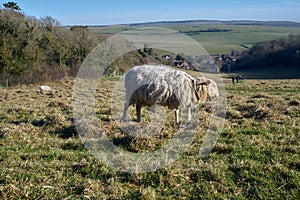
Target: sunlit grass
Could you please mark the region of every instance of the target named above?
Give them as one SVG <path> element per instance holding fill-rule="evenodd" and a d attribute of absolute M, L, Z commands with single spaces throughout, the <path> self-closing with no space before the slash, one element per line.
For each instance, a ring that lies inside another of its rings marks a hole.
<path fill-rule="evenodd" d="M 181 199 L 185 198 L 192 199 L 248 199 L 252 198 L 269 199 L 298 199 L 300 183 L 300 154 L 299 150 L 300 124 L 300 80 L 246 80 L 233 85 L 230 80 L 225 79 L 227 98 L 226 119 L 224 128 L 217 143 L 210 154 L 202 159 L 198 157 L 202 139 L 208 126 L 204 115 L 195 138 L 188 151 L 179 159 L 167 167 L 154 172 L 135 174 L 115 171 L 100 160 L 96 159 L 83 145 L 74 127 L 71 103 L 72 97 L 72 80 L 67 80 L 49 84 L 53 90 L 50 94 L 40 94 L 36 85 L 0 89 L 0 199 L 7 199 L 112 199 Z M 114 80 L 101 83 L 97 91 L 96 114 L 100 121 L 104 133 L 108 135 L 114 143 L 127 151 L 136 152 L 146 152 L 159 148 L 173 136 L 172 132 L 179 128 L 173 123 L 174 115 L 170 112 L 167 118 L 166 127 L 152 138 L 142 138 L 127 137 L 118 127 L 113 118 L 109 102 Z M 147 124 L 147 113 L 144 109 L 143 115 Z M 130 115 L 134 119 L 134 109 L 130 109 Z"/>

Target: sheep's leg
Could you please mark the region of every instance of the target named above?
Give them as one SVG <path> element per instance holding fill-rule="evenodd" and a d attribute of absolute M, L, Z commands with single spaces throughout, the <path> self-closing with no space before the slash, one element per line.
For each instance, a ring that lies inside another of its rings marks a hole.
<path fill-rule="evenodd" d="M 127 100 L 124 105 L 123 116 L 122 117 L 122 121 L 126 121 L 126 119 L 127 111 L 129 107 L 129 103 Z"/>
<path fill-rule="evenodd" d="M 175 115 L 176 123 L 179 124 L 180 123 L 179 118 L 179 109 L 176 109 L 175 111 Z"/>
<path fill-rule="evenodd" d="M 136 109 L 137 121 L 140 122 L 141 122 L 141 105 L 140 104 L 136 104 Z"/>
<path fill-rule="evenodd" d="M 191 113 L 191 107 L 189 105 L 188 110 L 188 121 L 191 121 L 191 116 L 192 118 Z"/>

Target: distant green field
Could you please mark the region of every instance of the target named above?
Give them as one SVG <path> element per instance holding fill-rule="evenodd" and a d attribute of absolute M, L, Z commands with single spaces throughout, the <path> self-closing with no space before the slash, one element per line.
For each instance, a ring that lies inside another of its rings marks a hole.
<path fill-rule="evenodd" d="M 269 68 L 270 67 L 258 68 L 253 68 L 239 71 L 238 73 L 246 77 L 246 79 L 287 79 L 285 78 L 294 79 L 299 79 L 300 72 L 300 68 L 299 67 L 283 66 L 276 66 Z"/>
<path fill-rule="evenodd" d="M 250 46 L 255 43 L 262 41 L 270 40 L 274 39 L 288 36 L 290 34 L 300 34 L 300 28 L 291 28 L 273 27 L 257 26 L 235 25 L 218 25 L 189 24 L 185 25 L 167 25 L 163 27 L 178 31 L 185 33 L 189 36 L 194 39 L 202 45 L 206 50 L 210 54 L 231 53 L 229 52 L 233 49 L 238 50 L 243 50 L 247 48 L 244 46 Z M 119 25 L 121 26 L 99 27 L 89 27 L 93 31 L 109 35 L 114 34 L 131 29 L 135 29 L 141 26 L 131 26 Z M 211 32 L 206 30 L 212 30 L 213 29 L 227 30 L 226 31 L 216 32 Z"/>

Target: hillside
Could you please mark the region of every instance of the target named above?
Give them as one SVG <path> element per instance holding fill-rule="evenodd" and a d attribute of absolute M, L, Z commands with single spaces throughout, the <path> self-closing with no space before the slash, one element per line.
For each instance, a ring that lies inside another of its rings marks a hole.
<path fill-rule="evenodd" d="M 270 22 L 256 21 L 227 21 L 205 20 L 191 20 L 189 21 L 183 21 L 153 22 L 129 24 L 106 26 L 90 26 L 89 29 L 95 32 L 107 35 L 111 35 L 132 29 L 150 26 L 171 29 L 187 35 L 203 46 L 209 54 L 228 54 L 233 49 L 240 51 L 246 50 L 249 47 L 258 42 L 286 37 L 291 34 L 300 34 L 300 23 L 294 22 L 288 22 L 274 21 Z"/>
<path fill-rule="evenodd" d="M 180 26 L 185 25 L 197 25 L 195 24 L 202 25 L 229 25 L 250 26 L 256 26 L 277 27 L 300 27 L 300 23 L 299 22 L 285 21 L 264 21 L 244 20 L 230 20 L 226 21 L 216 20 L 181 20 L 179 21 L 165 21 L 149 22 L 139 23 L 125 24 L 123 25 L 138 26 L 171 26 L 176 25 Z"/>
<path fill-rule="evenodd" d="M 249 77 L 254 78 L 262 77 L 265 78 L 300 78 L 300 35 L 290 35 L 289 37 L 274 40 L 266 41 L 254 44 L 252 47 L 240 53 L 237 57 L 234 63 L 229 61 L 222 66 L 221 70 L 224 71 L 229 70 L 233 72 L 236 71 L 247 74 Z M 230 69 L 228 68 L 230 65 Z"/>
<path fill-rule="evenodd" d="M 53 81 L 68 76 L 75 76 L 80 65 L 95 46 L 110 36 L 120 32 L 141 27 L 150 26 L 162 27 L 174 30 L 180 33 L 187 35 L 196 41 L 211 55 L 230 54 L 232 50 L 241 52 L 248 49 L 260 42 L 282 38 L 292 35 L 300 34 L 300 23 L 294 22 L 272 21 L 268 22 L 260 21 L 251 21 L 247 20 L 237 21 L 199 20 L 152 22 L 107 26 L 80 26 L 62 27 L 59 22 L 51 17 L 46 17 L 38 19 L 33 17 L 27 16 L 21 12 L 12 10 L 0 9 L 0 14 L 1 18 L 0 25 L 0 84 L 8 86 L 18 84 L 27 84 L 48 81 Z M 106 70 L 107 73 L 125 73 L 131 66 L 149 63 L 161 63 L 161 56 L 156 53 L 145 54 L 142 52 L 134 52 L 128 57 L 121 58 L 118 63 Z M 122 65 L 124 69 L 119 69 L 117 65 Z M 280 63 L 283 67 L 286 63 Z"/>
<path fill-rule="evenodd" d="M 21 199 L 141 199 L 145 200 L 164 199 L 300 199 L 300 26 L 293 22 L 221 21 L 196 20 L 173 22 L 153 22 L 154 25 L 175 30 L 197 40 L 216 61 L 195 53 L 195 47 L 173 52 L 140 40 L 132 30 L 133 41 L 142 44 L 136 50 L 123 40 L 114 40 L 114 44 L 106 38 L 121 31 L 153 25 L 134 24 L 103 27 L 72 26 L 63 28 L 53 17 L 37 18 L 25 16 L 15 2 L 9 2 L 14 9 L 0 9 L 0 200 Z M 170 65 L 181 71 L 167 82 L 161 76 L 155 77 L 150 74 L 136 75 L 139 84 L 135 88 L 132 79 L 126 92 L 123 75 L 133 66 L 152 63 Z M 144 106 L 141 110 L 142 122 L 138 123 L 136 110 L 141 102 L 129 106 L 126 120 L 122 120 L 126 99 L 130 96 L 130 104 L 134 98 L 129 95 L 144 96 L 148 99 L 159 99 L 169 105 L 175 102 L 192 102 L 197 98 L 200 104 L 184 103 L 180 107 L 181 123 L 177 123 L 173 110 L 158 105 Z M 219 93 L 219 98 L 201 98 L 212 93 L 210 89 L 215 90 L 214 80 Z M 189 60 L 197 61 L 202 70 L 207 68 L 208 74 L 192 69 L 194 63 Z M 168 40 L 160 33 L 153 41 L 161 45 Z M 236 76 L 239 72 L 247 79 L 233 83 L 230 76 Z M 219 67 L 227 66 L 225 73 L 219 74 L 218 70 L 210 71 L 215 63 Z M 198 82 L 188 76 L 204 76 L 212 80 Z M 171 37 L 170 47 L 187 44 Z M 180 92 L 180 99 L 176 94 L 180 87 L 195 89 L 190 92 Z M 184 82 L 178 81 L 183 71 L 188 74 Z M 155 79 L 158 84 L 145 81 L 145 76 Z M 287 80 L 264 80 L 267 78 L 294 78 Z M 78 12 L 79 10 L 68 7 L 72 11 Z M 78 69 L 85 71 L 77 75 Z M 156 34 L 147 32 L 150 37 Z M 46 92 L 42 86 L 49 88 Z M 131 48 L 129 52 L 122 50 Z M 187 53 L 188 50 L 197 55 Z"/>
<path fill-rule="evenodd" d="M 72 79 L 67 79 L 54 83 L 48 83 L 54 92 L 47 94 L 39 93 L 37 85 L 20 86 L 0 89 L 0 199 L 258 199 L 262 197 L 269 199 L 299 199 L 300 175 L 299 142 L 300 108 L 300 80 L 249 80 L 234 85 L 225 80 L 227 102 L 225 126 L 211 154 L 199 160 L 199 151 L 211 117 L 208 103 L 201 112 L 201 122 L 193 142 L 186 152 L 177 161 L 165 168 L 154 172 L 135 174 L 116 171 L 94 156 L 83 145 L 76 131 L 73 123 L 72 100 L 72 87 L 74 83 Z M 168 112 L 166 121 L 160 132 L 154 134 L 149 137 L 127 137 L 114 120 L 114 114 L 111 107 L 112 97 L 111 93 L 117 81 L 103 81 L 98 86 L 95 102 L 96 114 L 103 133 L 108 136 L 121 150 L 138 153 L 145 152 L 150 152 L 154 149 L 158 149 L 171 140 L 178 127 L 174 126 L 174 116 L 172 112 Z M 143 113 L 146 117 L 151 113 L 144 109 Z M 93 128 L 94 124 L 86 127 Z M 134 113 L 130 112 L 132 118 Z"/>

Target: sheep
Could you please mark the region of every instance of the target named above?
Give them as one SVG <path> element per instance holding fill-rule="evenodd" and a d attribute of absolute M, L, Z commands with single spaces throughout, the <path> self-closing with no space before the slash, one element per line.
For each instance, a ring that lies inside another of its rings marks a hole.
<path fill-rule="evenodd" d="M 39 87 L 40 92 L 42 93 L 47 91 L 51 91 L 51 88 L 48 86 L 43 85 Z"/>
<path fill-rule="evenodd" d="M 136 66 L 128 71 L 125 76 L 125 82 L 126 98 L 123 112 L 122 121 L 126 121 L 126 117 L 127 111 L 130 105 L 136 105 L 136 111 L 137 121 L 141 123 L 141 106 L 148 106 L 159 105 L 166 106 L 170 109 L 175 111 L 176 123 L 179 123 L 179 107 L 184 106 L 188 106 L 188 121 L 191 121 L 191 105 L 198 103 L 203 103 L 207 97 L 216 97 L 219 95 L 217 85 L 213 80 L 202 77 L 195 78 L 182 71 L 173 69 L 167 66 L 141 65 L 143 66 Z"/>
<path fill-rule="evenodd" d="M 238 75 L 236 77 L 236 83 L 240 82 L 238 81 L 240 80 L 244 80 L 246 78 L 244 76 Z"/>

